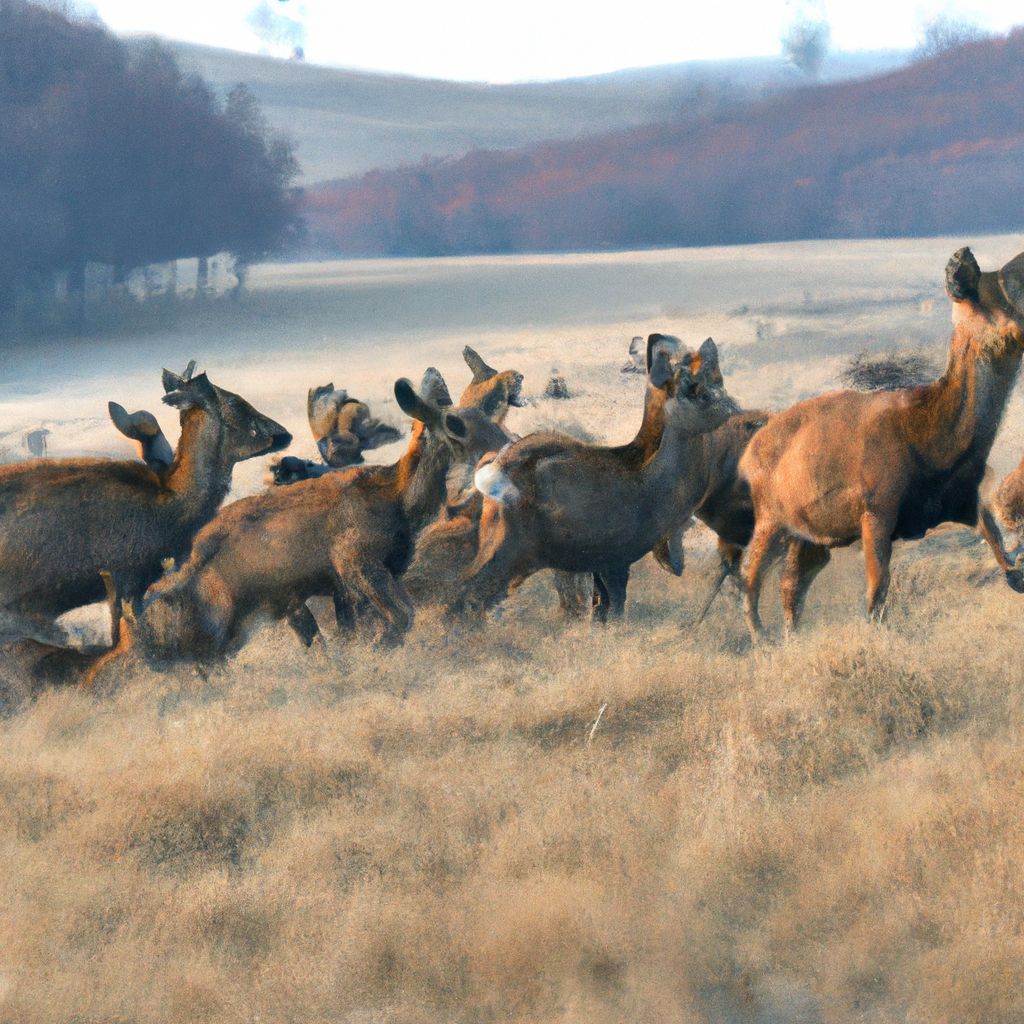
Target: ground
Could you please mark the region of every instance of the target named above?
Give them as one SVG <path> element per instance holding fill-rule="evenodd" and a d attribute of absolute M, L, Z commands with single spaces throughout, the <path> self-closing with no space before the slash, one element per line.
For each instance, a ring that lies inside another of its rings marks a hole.
<path fill-rule="evenodd" d="M 982 544 L 967 530 L 951 529 L 897 549 L 889 617 L 881 628 L 863 622 L 859 551 L 842 551 L 811 591 L 805 631 L 793 642 L 749 651 L 735 594 L 723 592 L 703 626 L 692 625 L 714 571 L 707 532 L 690 532 L 687 573 L 677 581 L 646 561 L 637 568 L 625 626 L 561 629 L 551 588 L 540 578 L 525 586 L 486 632 L 452 637 L 426 612 L 404 649 L 387 652 L 332 640 L 325 653 L 308 656 L 285 630 L 268 627 L 222 673 L 137 676 L 107 697 L 53 689 L 19 705 L 17 669 L 0 665 L 9 701 L 0 743 L 0 1022 L 155 1022 L 716 1021 L 1020 1021 L 1024 988 L 1024 672 L 1018 650 L 1020 598 L 1001 583 Z M 304 426 L 305 388 L 332 379 L 400 423 L 389 387 L 434 362 L 457 390 L 469 378 L 458 352 L 469 341 L 494 365 L 521 368 L 534 404 L 509 418 L 512 429 L 573 422 L 609 440 L 627 439 L 638 420 L 642 381 L 620 371 L 630 336 L 663 329 L 694 343 L 716 337 L 729 390 L 746 405 L 778 406 L 831 387 L 846 358 L 863 349 L 919 348 L 941 360 L 950 327 L 941 274 L 948 253 L 970 240 L 984 268 L 1005 262 L 1024 239 L 1008 238 L 808 244 L 585 257 L 360 263 L 261 269 L 249 299 L 233 314 L 215 305 L 176 330 L 11 353 L 0 411 L 0 442 L 17 458 L 24 431 L 48 425 L 52 453 L 121 450 L 104 417 L 107 398 L 159 412 L 173 438 L 173 414 L 157 405 L 159 364 L 179 369 L 195 355 L 211 375 L 296 431 L 298 454 L 314 450 Z M 1015 395 L 991 460 L 1003 473 L 1024 450 L 1024 418 Z M 573 400 L 538 399 L 553 368 L 566 377 Z M 253 462 L 236 474 L 237 495 L 259 488 L 266 466 Z M 777 595 L 770 579 L 765 601 L 769 627 L 778 633 Z M 92 611 L 73 619 L 84 636 L 99 629 Z"/>

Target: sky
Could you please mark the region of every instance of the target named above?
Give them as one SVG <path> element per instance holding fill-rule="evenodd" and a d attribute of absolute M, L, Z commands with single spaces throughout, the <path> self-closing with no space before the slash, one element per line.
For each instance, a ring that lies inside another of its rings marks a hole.
<path fill-rule="evenodd" d="M 343 0 L 80 0 L 79 9 L 95 12 L 114 31 L 126 34 L 146 33 L 255 53 L 286 56 L 300 43 L 309 62 L 457 80 L 500 82 L 553 79 L 690 60 L 779 54 L 781 37 L 797 18 L 828 21 L 832 50 L 911 49 L 919 42 L 924 26 L 939 15 L 967 21 L 987 31 L 1000 32 L 1024 21 L 1021 0 L 762 0 L 710 3 L 705 0 L 631 0 L 599 5 L 595 0 L 374 0 L 348 3 Z"/>

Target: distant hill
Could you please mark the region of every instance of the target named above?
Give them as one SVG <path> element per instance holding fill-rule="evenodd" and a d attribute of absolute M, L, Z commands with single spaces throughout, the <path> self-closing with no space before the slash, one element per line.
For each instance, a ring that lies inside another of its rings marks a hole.
<path fill-rule="evenodd" d="M 319 186 L 306 196 L 311 230 L 329 247 L 344 254 L 424 254 L 566 250 L 733 243 L 824 237 L 864 237 L 1000 231 L 1024 226 L 1024 28 L 1004 38 L 982 40 L 879 77 L 785 91 L 760 100 L 727 104 L 695 118 L 690 111 L 649 126 L 502 152 L 477 151 L 466 156 Z"/>
<path fill-rule="evenodd" d="M 330 68 L 165 40 L 184 68 L 197 71 L 221 94 L 242 81 L 254 92 L 272 125 L 287 132 L 295 142 L 305 182 L 345 177 L 377 168 L 417 163 L 424 157 L 460 156 L 472 150 L 520 147 L 548 139 L 564 139 L 645 124 L 672 116 L 682 106 L 760 95 L 764 90 L 800 86 L 805 77 L 780 58 L 696 62 L 628 70 L 598 76 L 547 83 L 508 85 L 469 84 Z M 873 53 L 830 56 L 821 71 L 825 80 L 871 74 L 907 61 L 906 54 L 892 50 Z"/>

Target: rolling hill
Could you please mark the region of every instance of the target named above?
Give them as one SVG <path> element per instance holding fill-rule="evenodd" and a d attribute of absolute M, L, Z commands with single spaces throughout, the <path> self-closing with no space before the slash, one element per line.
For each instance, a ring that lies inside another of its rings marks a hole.
<path fill-rule="evenodd" d="M 789 90 L 696 112 L 688 108 L 656 124 L 504 151 L 482 151 L 318 186 L 307 194 L 307 220 L 324 247 L 349 255 L 592 250 L 675 245 L 702 245 L 829 237 L 880 237 L 1008 230 L 1024 224 L 1024 132 L 1019 114 L 1024 105 L 1024 29 L 976 42 L 880 76 Z"/>
<path fill-rule="evenodd" d="M 221 95 L 238 82 L 245 82 L 257 98 L 272 126 L 292 136 L 306 183 L 363 173 L 372 169 L 419 162 L 424 157 L 447 157 L 478 149 L 504 149 L 642 125 L 674 115 L 681 107 L 761 94 L 766 89 L 790 88 L 801 84 L 803 76 L 780 58 L 691 62 L 556 82 L 497 85 L 443 81 L 326 67 L 165 40 L 183 68 L 198 72 Z M 904 63 L 907 54 L 895 51 L 829 56 L 822 70 L 823 79 L 836 79 L 869 74 Z"/>

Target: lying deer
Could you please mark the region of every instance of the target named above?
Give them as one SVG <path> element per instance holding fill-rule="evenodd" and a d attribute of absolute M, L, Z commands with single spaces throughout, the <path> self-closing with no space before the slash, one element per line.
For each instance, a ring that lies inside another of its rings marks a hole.
<path fill-rule="evenodd" d="M 120 597 L 136 598 L 161 574 L 162 559 L 185 557 L 198 530 L 213 517 L 229 490 L 234 463 L 281 449 L 291 442 L 291 434 L 238 396 L 214 386 L 206 376 L 177 375 L 164 370 L 164 402 L 181 411 L 181 437 L 170 467 L 160 473 L 136 461 L 89 459 L 44 460 L 0 466 L 0 640 L 26 637 L 49 643 L 64 643 L 64 636 L 54 620 L 65 611 L 104 599 L 106 592 L 100 572 L 108 571 Z"/>
<path fill-rule="evenodd" d="M 795 628 L 810 583 L 830 559 L 829 550 L 862 539 L 867 579 L 867 612 L 872 620 L 882 617 L 889 580 L 889 566 L 893 540 L 919 538 L 943 521 L 977 526 L 979 518 L 979 489 L 993 441 L 1019 368 L 1024 347 L 1024 253 L 998 271 L 982 273 L 971 251 L 966 247 L 955 252 L 946 269 L 946 289 L 952 301 L 954 327 L 946 370 L 940 380 L 917 388 L 869 394 L 841 391 L 806 400 L 775 416 L 755 435 L 740 462 L 740 471 L 750 482 L 756 524 L 744 571 L 747 626 L 755 639 L 763 632 L 757 604 L 766 565 L 787 548 L 781 588 L 786 630 Z"/>
<path fill-rule="evenodd" d="M 618 618 L 623 614 L 630 566 L 663 538 L 689 521 L 700 494 L 686 470 L 700 443 L 699 436 L 723 423 L 736 407 L 724 391 L 715 343 L 708 339 L 698 352 L 688 352 L 673 366 L 672 353 L 659 345 L 661 335 L 649 338 L 650 388 L 662 393 L 664 426 L 655 454 L 644 461 L 633 444 L 614 448 L 586 444 L 560 434 L 532 434 L 506 447 L 474 476 L 477 488 L 484 495 L 479 550 L 450 613 L 454 616 L 469 608 L 484 609 L 503 599 L 511 583 L 544 568 L 593 573 L 609 615 Z"/>
<path fill-rule="evenodd" d="M 165 664 L 183 660 L 216 661 L 240 648 L 257 620 L 303 617 L 304 602 L 312 596 L 334 596 L 339 613 L 350 618 L 353 600 L 367 600 L 386 621 L 384 643 L 400 642 L 413 622 L 413 608 L 398 579 L 409 563 L 417 533 L 436 514 L 445 497 L 446 475 L 454 463 L 475 463 L 482 453 L 502 445 L 505 432 L 488 418 L 489 407 L 453 410 L 418 392 L 404 378 L 394 384 L 398 405 L 416 421 L 406 454 L 392 466 L 354 468 L 240 500 L 225 508 L 196 538 L 191 558 L 177 571 L 152 586 L 142 601 L 126 609 L 126 629 L 118 654 L 136 646 L 151 663 Z M 435 371 L 428 371 L 424 391 L 429 385 Z"/>

